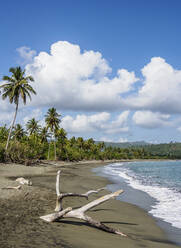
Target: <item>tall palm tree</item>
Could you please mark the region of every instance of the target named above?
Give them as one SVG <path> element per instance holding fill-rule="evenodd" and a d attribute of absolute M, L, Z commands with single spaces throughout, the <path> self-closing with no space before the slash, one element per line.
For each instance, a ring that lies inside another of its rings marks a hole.
<path fill-rule="evenodd" d="M 45 120 L 47 128 L 51 130 L 52 136 L 54 136 L 54 157 L 56 161 L 56 132 L 59 128 L 59 125 L 61 121 L 60 118 L 61 115 L 57 113 L 56 109 L 54 107 L 49 109 L 48 108 L 47 114 L 45 116 Z"/>
<path fill-rule="evenodd" d="M 0 86 L 0 90 L 2 87 L 3 91 L 2 98 L 3 100 L 7 98 L 9 98 L 9 101 L 11 104 L 14 103 L 16 107 L 14 117 L 10 128 L 8 137 L 5 150 L 6 149 L 7 150 L 9 143 L 9 142 L 16 118 L 18 110 L 19 102 L 20 98 L 21 98 L 25 106 L 27 98 L 27 95 L 31 101 L 31 93 L 36 94 L 35 90 L 32 87 L 29 83 L 29 82 L 33 82 L 34 80 L 32 76 L 25 76 L 25 70 L 22 70 L 21 67 L 17 67 L 13 68 L 13 67 L 8 70 L 12 73 L 11 77 L 7 76 L 4 76 L 3 79 L 4 81 L 9 82 Z"/>

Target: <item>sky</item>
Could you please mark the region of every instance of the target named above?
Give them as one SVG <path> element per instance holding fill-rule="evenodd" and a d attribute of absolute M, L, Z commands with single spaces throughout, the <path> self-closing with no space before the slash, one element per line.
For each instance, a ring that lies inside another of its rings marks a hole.
<path fill-rule="evenodd" d="M 154 143 L 181 142 L 181 67 L 180 63 L 181 53 L 181 15 L 181 0 L 154 0 L 150 1 L 142 0 L 64 0 L 42 1 L 7 0 L 0 3 L 1 10 L 0 15 L 0 84 L 6 83 L 1 80 L 4 75 L 11 75 L 8 68 L 19 66 L 26 70 L 26 75 L 32 75 L 35 81 L 32 85 L 38 94 L 32 97 L 32 101 L 25 106 L 21 102 L 16 122 L 25 126 L 28 120 L 34 117 L 44 126 L 44 116 L 49 108 L 55 107 L 61 115 L 61 126 L 68 132 L 68 137 L 81 136 L 87 139 L 92 137 L 96 140 L 118 142 L 144 141 Z M 8 100 L 3 101 L 0 96 L 0 125 L 11 124 L 15 108 L 14 104 L 9 104 Z"/>

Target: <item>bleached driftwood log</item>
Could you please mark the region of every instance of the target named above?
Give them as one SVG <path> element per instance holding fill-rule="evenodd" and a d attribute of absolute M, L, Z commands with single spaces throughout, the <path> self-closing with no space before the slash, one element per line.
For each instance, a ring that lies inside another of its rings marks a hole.
<path fill-rule="evenodd" d="M 71 193 L 60 193 L 60 171 L 61 173 L 60 169 L 57 173 L 56 186 L 56 192 L 57 196 L 56 205 L 55 211 L 57 212 L 47 215 L 39 217 L 44 221 L 48 222 L 52 222 L 57 220 L 61 218 L 77 218 L 83 220 L 88 223 L 92 226 L 96 227 L 105 231 L 117 234 L 124 236 L 126 236 L 125 234 L 116 229 L 109 227 L 98 221 L 93 219 L 89 216 L 84 213 L 96 206 L 100 205 L 102 203 L 118 196 L 122 193 L 123 193 L 123 190 L 119 190 L 113 193 L 108 194 L 93 201 L 77 209 L 73 209 L 69 207 L 63 210 L 62 205 L 62 201 L 64 197 L 73 196 L 82 197 L 86 197 L 87 199 L 89 195 L 93 193 L 98 193 L 99 191 L 105 189 L 103 188 L 96 190 L 91 190 L 83 194 Z"/>

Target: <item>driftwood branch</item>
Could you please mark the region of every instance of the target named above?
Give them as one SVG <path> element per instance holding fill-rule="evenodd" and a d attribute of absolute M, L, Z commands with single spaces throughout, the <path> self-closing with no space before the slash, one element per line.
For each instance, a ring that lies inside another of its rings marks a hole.
<path fill-rule="evenodd" d="M 57 173 L 56 186 L 56 190 L 57 198 L 55 211 L 58 211 L 56 212 L 48 215 L 42 216 L 40 218 L 47 222 L 52 222 L 57 220 L 61 218 L 77 218 L 83 220 L 88 223 L 90 224 L 90 225 L 108 232 L 117 234 L 122 236 L 126 236 L 125 234 L 116 229 L 109 227 L 98 221 L 93 219 L 89 216 L 85 214 L 85 212 L 109 200 L 118 196 L 122 193 L 123 193 L 123 190 L 119 190 L 113 193 L 108 194 L 97 199 L 77 209 L 73 209 L 69 207 L 63 210 L 62 207 L 62 201 L 64 197 L 73 196 L 84 197 L 88 198 L 89 195 L 93 193 L 97 193 L 103 189 L 105 188 L 103 188 L 96 190 L 90 190 L 84 194 L 70 193 L 60 193 L 60 175 L 61 171 L 58 171 Z"/>
<path fill-rule="evenodd" d="M 60 193 L 60 177 L 61 171 L 60 169 L 57 173 L 56 182 L 56 192 L 57 196 L 56 203 L 55 211 L 62 211 L 63 207 L 62 206 L 62 201 L 64 197 L 83 197 L 87 199 L 89 198 L 87 197 L 91 194 L 100 192 L 100 191 L 105 189 L 106 188 L 102 188 L 95 190 L 90 190 L 87 192 L 83 194 L 73 193 Z"/>
<path fill-rule="evenodd" d="M 1 189 L 11 189 L 20 190 L 21 189 L 21 185 L 17 186 L 10 186 L 4 187 Z"/>
<path fill-rule="evenodd" d="M 47 215 L 39 217 L 42 219 L 47 222 L 52 222 L 60 218 L 68 212 L 72 210 L 72 209 L 73 208 L 69 207 L 63 210 L 62 211 Z"/>
<path fill-rule="evenodd" d="M 100 222 L 91 218 L 90 216 L 84 215 L 84 216 L 83 220 L 90 224 L 91 226 L 96 227 L 103 230 L 107 232 L 114 233 L 119 235 L 127 237 L 125 236 L 128 236 L 118 230 L 107 226 Z"/>

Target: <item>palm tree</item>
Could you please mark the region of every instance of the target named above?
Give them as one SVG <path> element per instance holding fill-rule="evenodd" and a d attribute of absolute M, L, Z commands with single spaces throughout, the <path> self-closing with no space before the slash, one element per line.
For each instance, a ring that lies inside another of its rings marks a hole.
<path fill-rule="evenodd" d="M 2 87 L 3 91 L 2 97 L 3 101 L 4 99 L 9 98 L 9 101 L 11 104 L 14 103 L 16 107 L 14 117 L 10 128 L 6 145 L 6 147 L 5 149 L 7 150 L 9 143 L 10 138 L 14 124 L 16 119 L 19 104 L 19 100 L 21 97 L 25 106 L 26 103 L 27 97 L 27 95 L 31 101 L 31 93 L 36 94 L 35 90 L 32 87 L 29 83 L 29 82 L 33 82 L 34 80 L 32 76 L 25 76 L 25 70 L 22 70 L 21 67 L 16 67 L 14 68 L 10 68 L 9 71 L 10 72 L 12 73 L 11 77 L 7 76 L 4 76 L 3 79 L 4 81 L 9 82 L 0 86 L 0 90 Z"/>
<path fill-rule="evenodd" d="M 29 120 L 26 125 L 28 131 L 30 135 L 34 135 L 34 137 L 36 133 L 37 135 L 40 130 L 40 125 L 38 125 L 38 121 L 35 120 L 35 118 L 33 118 Z"/>
<path fill-rule="evenodd" d="M 82 137 L 78 137 L 77 140 L 77 146 L 82 150 L 84 147 L 84 141 Z"/>
<path fill-rule="evenodd" d="M 37 123 L 39 122 L 34 119 L 36 118 L 33 118 L 29 120 L 26 125 L 27 131 L 28 131 L 30 136 L 32 135 L 33 136 L 34 144 L 34 146 L 37 142 L 35 141 L 37 141 L 37 137 L 41 128 L 39 124 Z"/>
<path fill-rule="evenodd" d="M 23 128 L 20 124 L 17 124 L 14 128 L 14 133 L 13 131 L 15 140 L 19 140 L 18 141 L 22 139 L 25 135 L 26 133 Z"/>
<path fill-rule="evenodd" d="M 67 152 L 65 148 L 65 146 L 67 142 L 67 131 L 66 133 L 65 129 L 61 128 L 57 130 L 55 136 L 56 134 L 57 142 L 60 146 L 61 152 L 65 152 L 67 160 L 68 160 L 68 157 Z"/>
<path fill-rule="evenodd" d="M 43 143 L 47 142 L 49 137 L 50 137 L 50 135 L 48 131 L 47 127 L 44 127 L 41 129 L 40 136 L 41 143 Z"/>
<path fill-rule="evenodd" d="M 59 128 L 59 123 L 60 125 L 61 120 L 59 119 L 61 115 L 57 113 L 56 109 L 54 107 L 49 109 L 48 110 L 48 111 L 46 115 L 45 116 L 45 120 L 47 128 L 48 130 L 49 128 L 52 134 L 53 137 L 54 135 L 54 157 L 56 161 L 56 132 Z"/>
<path fill-rule="evenodd" d="M 73 147 L 76 143 L 76 139 L 74 135 L 69 141 L 70 145 L 70 147 Z"/>

